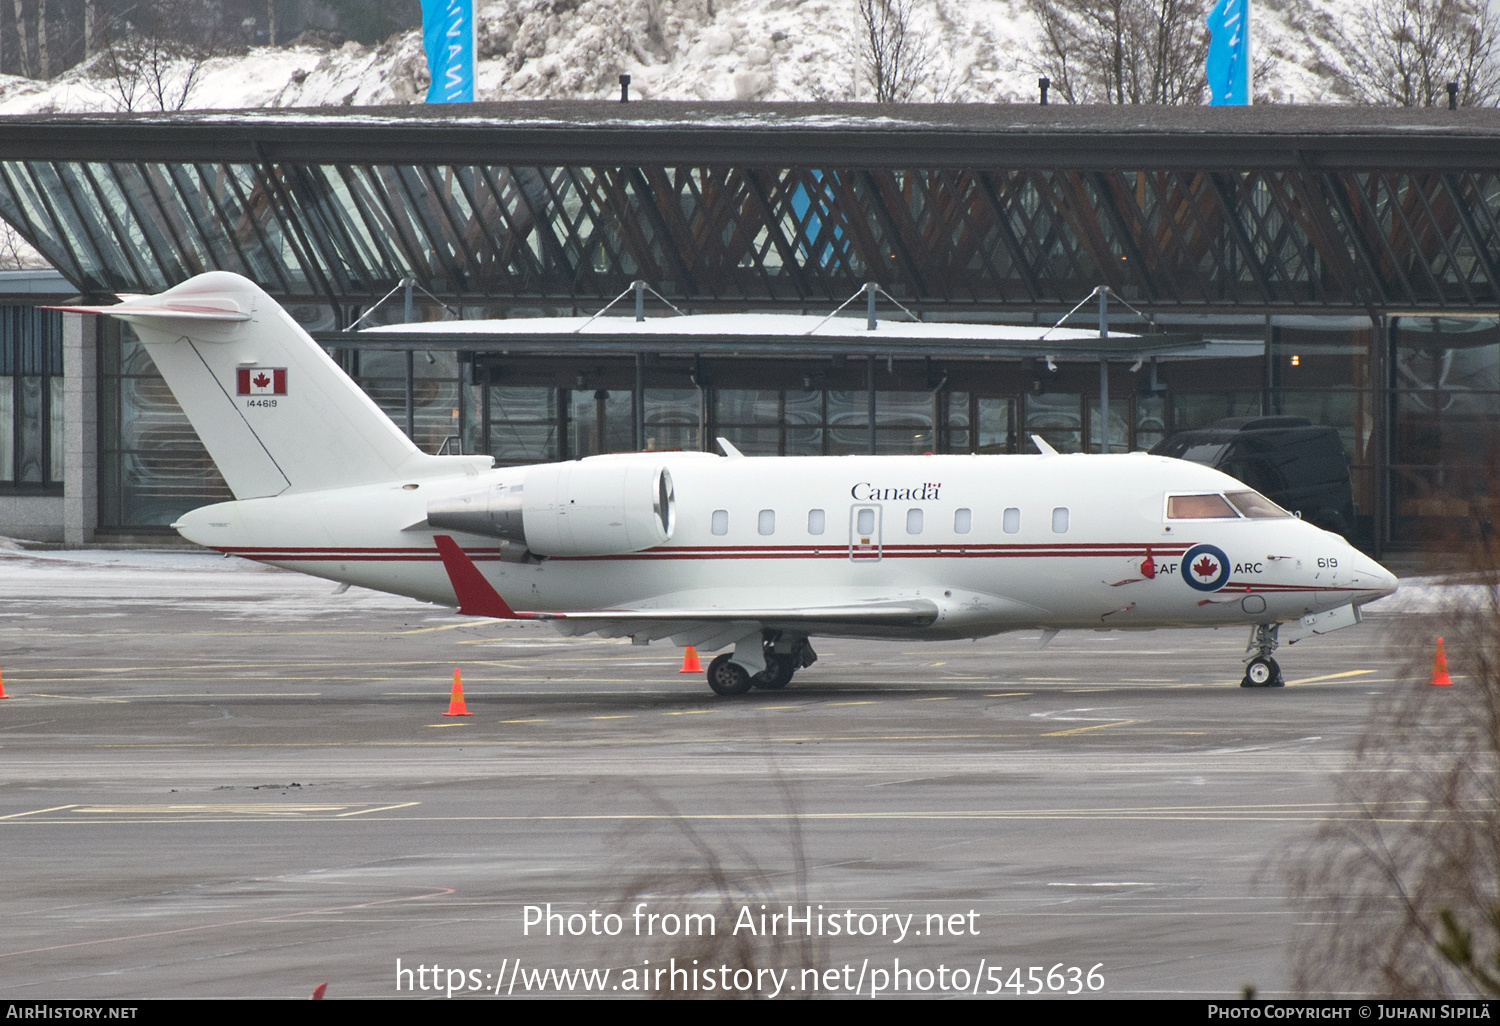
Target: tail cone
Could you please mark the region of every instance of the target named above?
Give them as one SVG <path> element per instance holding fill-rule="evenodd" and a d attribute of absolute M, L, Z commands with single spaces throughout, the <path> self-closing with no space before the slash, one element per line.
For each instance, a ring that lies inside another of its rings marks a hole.
<path fill-rule="evenodd" d="M 448 711 L 442 715 L 446 716 L 468 716 L 472 714 L 467 711 L 463 692 L 460 669 L 455 667 Z"/>
<path fill-rule="evenodd" d="M 1437 641 L 1432 673 L 1431 686 L 1451 686 L 1452 682 L 1449 675 L 1446 658 L 1443 639 L 1440 637 Z"/>
<path fill-rule="evenodd" d="M 685 650 L 683 663 L 679 673 L 698 673 L 703 672 L 694 646 L 687 646 Z"/>

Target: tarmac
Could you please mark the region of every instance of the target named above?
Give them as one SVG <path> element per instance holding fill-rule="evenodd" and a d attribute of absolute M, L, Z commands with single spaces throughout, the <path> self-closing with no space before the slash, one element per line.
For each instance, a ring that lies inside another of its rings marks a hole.
<path fill-rule="evenodd" d="M 329 997 L 699 996 L 1046 995 L 1235 998 L 1247 983 L 1269 998 L 1289 986 L 1288 939 L 1317 915 L 1288 901 L 1284 868 L 1321 821 L 1344 813 L 1333 786 L 1379 695 L 1414 684 L 1392 649 L 1402 607 L 1373 607 L 1362 625 L 1280 651 L 1286 689 L 1238 688 L 1247 631 L 1066 632 L 1040 650 L 1037 632 L 931 645 L 815 640 L 821 659 L 784 690 L 720 699 L 669 644 L 559 637 L 543 624 L 481 621 L 445 609 L 214 556 L 93 551 L 0 554 L 0 999 L 306 997 L 323 981 Z M 461 668 L 469 716 L 445 717 L 454 667 Z"/>

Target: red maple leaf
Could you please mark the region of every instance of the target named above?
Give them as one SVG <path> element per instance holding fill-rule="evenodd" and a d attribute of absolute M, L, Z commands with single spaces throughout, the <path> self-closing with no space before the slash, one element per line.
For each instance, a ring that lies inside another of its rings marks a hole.
<path fill-rule="evenodd" d="M 1140 571 L 1143 576 L 1148 579 L 1154 579 L 1156 572 L 1156 565 L 1153 558 L 1148 554 L 1140 566 Z"/>
<path fill-rule="evenodd" d="M 1218 563 L 1205 554 L 1193 566 L 1193 572 L 1200 577 L 1207 578 L 1214 576 L 1218 571 Z"/>
<path fill-rule="evenodd" d="M 253 380 L 253 384 L 259 388 L 264 388 L 270 384 L 271 379 L 262 371 Z"/>

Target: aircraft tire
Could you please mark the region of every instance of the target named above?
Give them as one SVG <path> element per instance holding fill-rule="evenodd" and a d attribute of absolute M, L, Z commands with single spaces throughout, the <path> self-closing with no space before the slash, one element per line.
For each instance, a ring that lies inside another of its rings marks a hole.
<path fill-rule="evenodd" d="M 766 670 L 751 677 L 753 687 L 770 690 L 776 690 L 786 687 L 791 681 L 797 668 L 795 661 L 792 657 L 768 653 Z"/>
<path fill-rule="evenodd" d="M 1247 664 L 1245 675 L 1241 683 L 1241 687 L 1252 688 L 1284 687 L 1284 681 L 1278 663 L 1270 657 L 1256 657 Z"/>
<path fill-rule="evenodd" d="M 711 689 L 720 696 L 731 697 L 746 694 L 752 687 L 752 677 L 741 667 L 731 662 L 731 653 L 723 653 L 712 660 L 705 674 Z"/>

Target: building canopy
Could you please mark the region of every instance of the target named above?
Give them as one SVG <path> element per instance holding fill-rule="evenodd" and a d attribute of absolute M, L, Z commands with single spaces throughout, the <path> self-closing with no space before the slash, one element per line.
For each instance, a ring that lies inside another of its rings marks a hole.
<path fill-rule="evenodd" d="M 278 296 L 332 303 L 341 322 L 407 277 L 441 298 L 504 307 L 562 308 L 606 302 L 638 279 L 699 308 L 828 309 L 870 280 L 926 312 L 1002 313 L 1070 306 L 1099 284 L 1154 310 L 1443 311 L 1500 305 L 1500 111 L 1273 106 L 1245 108 L 819 105 L 550 102 L 363 109 L 25 116 L 0 120 L 0 213 L 87 295 L 159 291 L 206 269 L 246 274 Z"/>

